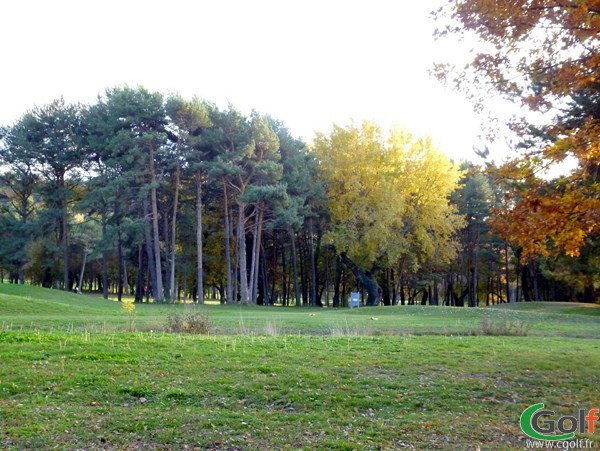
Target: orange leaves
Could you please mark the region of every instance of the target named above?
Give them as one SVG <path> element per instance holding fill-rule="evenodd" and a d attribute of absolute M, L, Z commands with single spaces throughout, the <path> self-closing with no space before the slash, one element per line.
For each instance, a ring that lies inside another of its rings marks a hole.
<path fill-rule="evenodd" d="M 502 181 L 507 191 L 504 206 L 494 212 L 492 226 L 499 235 L 523 248 L 522 259 L 559 253 L 577 257 L 586 240 L 600 229 L 600 120 L 597 107 L 600 75 L 600 0 L 575 1 L 571 0 L 451 0 L 437 19 L 454 21 L 446 29 L 460 35 L 475 34 L 481 41 L 480 52 L 471 54 L 470 77 L 486 97 L 491 83 L 498 92 L 520 100 L 522 105 L 536 111 L 549 111 L 554 107 L 560 107 L 566 115 L 559 113 L 542 128 L 547 134 L 538 140 L 525 141 L 529 151 L 521 158 L 510 162 L 495 171 L 496 178 Z M 564 161 L 568 157 L 576 157 L 579 166 L 558 181 L 546 182 L 536 176 L 553 163 Z M 520 123 L 515 130 L 518 136 L 527 136 L 527 124 Z"/>
<path fill-rule="evenodd" d="M 581 248 L 584 244 L 587 237 L 600 230 L 600 199 L 591 197 L 588 187 L 569 188 L 563 193 L 542 194 L 539 188 L 518 201 L 511 209 L 507 207 L 494 211 L 494 217 L 491 221 L 492 228 L 502 237 L 518 245 L 523 249 L 522 259 L 525 263 L 531 257 L 553 255 L 563 252 L 570 257 L 578 256 Z"/>
<path fill-rule="evenodd" d="M 489 88 L 489 81 L 500 92 L 520 98 L 526 106 L 534 110 L 547 110 L 575 90 L 587 89 L 600 78 L 600 56 L 598 50 L 600 46 L 600 1 L 516 0 L 454 0 L 436 14 L 438 22 L 447 22 L 442 32 L 437 32 L 440 37 L 450 32 L 460 36 L 476 35 L 482 43 L 477 47 L 483 52 L 471 54 L 471 68 L 474 73 L 469 76 L 485 93 Z M 464 79 L 466 74 L 456 79 Z"/>

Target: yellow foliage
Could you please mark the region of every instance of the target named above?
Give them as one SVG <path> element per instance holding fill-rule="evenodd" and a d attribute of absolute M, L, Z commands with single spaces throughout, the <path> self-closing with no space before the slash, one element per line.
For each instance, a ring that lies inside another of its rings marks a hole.
<path fill-rule="evenodd" d="M 416 139 L 402 129 L 393 129 L 386 137 L 377 125 L 364 121 L 360 128 L 353 124 L 347 127 L 335 126 L 329 135 L 320 134 L 316 137 L 313 148 L 322 176 L 326 182 L 329 210 L 334 226 L 327 237 L 339 252 L 344 252 L 361 267 L 368 268 L 376 261 L 385 266 L 394 264 L 404 255 L 410 254 L 416 256 L 415 261 L 422 262 L 435 256 L 440 262 L 450 260 L 456 249 L 451 237 L 462 224 L 453 207 L 449 205 L 448 198 L 457 185 L 460 175 L 458 167 L 433 148 L 430 138 Z"/>
<path fill-rule="evenodd" d="M 134 302 L 133 299 L 123 299 L 122 302 L 122 309 L 124 313 L 132 315 L 135 311 L 135 307 L 136 307 Z"/>

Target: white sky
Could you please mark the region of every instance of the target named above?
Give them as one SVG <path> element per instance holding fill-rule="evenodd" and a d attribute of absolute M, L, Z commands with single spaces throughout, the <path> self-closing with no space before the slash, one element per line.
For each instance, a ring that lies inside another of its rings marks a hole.
<path fill-rule="evenodd" d="M 43 105 L 62 95 L 69 102 L 92 102 L 105 88 L 125 84 L 132 86 L 141 85 L 164 93 L 177 92 L 186 97 L 197 95 L 224 107 L 229 102 L 245 113 L 253 108 L 284 121 L 294 135 L 310 140 L 315 131 L 328 131 L 333 123 L 346 124 L 351 118 L 375 120 L 386 128 L 394 122 L 417 134 L 430 134 L 440 149 L 455 159 L 475 159 L 472 147 L 479 131 L 478 122 L 470 106 L 460 95 L 449 92 L 427 73 L 433 62 L 461 56 L 462 49 L 433 41 L 434 25 L 428 14 L 443 0 L 402 1 L 398 0 L 215 0 L 211 1 L 195 0 L 140 1 L 136 0 L 5 0 L 0 3 L 0 39 L 2 43 L 0 79 L 0 124 L 11 124 L 34 105 Z"/>

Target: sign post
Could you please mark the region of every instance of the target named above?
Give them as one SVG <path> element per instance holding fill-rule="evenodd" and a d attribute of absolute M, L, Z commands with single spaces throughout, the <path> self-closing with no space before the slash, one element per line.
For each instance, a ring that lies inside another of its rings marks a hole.
<path fill-rule="evenodd" d="M 353 307 L 359 308 L 360 306 L 360 293 L 358 292 L 351 292 L 350 295 L 350 300 L 349 304 L 350 308 L 355 308 Z"/>

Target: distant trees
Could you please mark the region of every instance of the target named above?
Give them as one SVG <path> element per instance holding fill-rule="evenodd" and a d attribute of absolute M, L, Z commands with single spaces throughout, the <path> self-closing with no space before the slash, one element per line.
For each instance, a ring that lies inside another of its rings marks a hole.
<path fill-rule="evenodd" d="M 95 291 L 106 297 L 134 296 L 137 301 L 169 302 L 215 298 L 224 303 L 341 306 L 352 289 L 364 292 L 367 305 L 406 303 L 474 305 L 518 299 L 553 299 L 550 292 L 574 295 L 594 283 L 597 264 L 593 242 L 582 256 L 576 273 L 568 271 L 562 260 L 521 264 L 522 249 L 490 233 L 490 212 L 505 202 L 502 185 L 479 167 L 459 167 L 437 152 L 427 138 L 417 139 L 399 129 L 386 134 L 375 124 L 335 126 L 329 134 L 318 134 L 311 148 L 291 135 L 281 122 L 253 111 L 248 117 L 231 107 L 223 109 L 202 100 L 163 95 L 143 88 L 119 87 L 106 90 L 91 106 L 69 105 L 60 100 L 27 113 L 13 125 L 0 129 L 0 279 L 18 283 L 28 282 L 66 290 Z"/>

